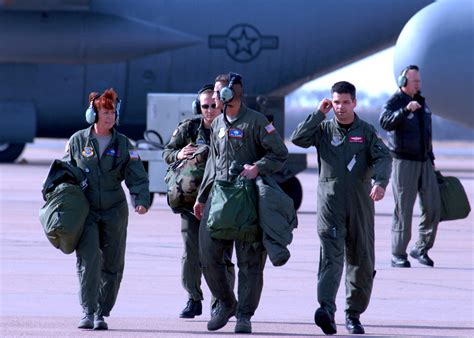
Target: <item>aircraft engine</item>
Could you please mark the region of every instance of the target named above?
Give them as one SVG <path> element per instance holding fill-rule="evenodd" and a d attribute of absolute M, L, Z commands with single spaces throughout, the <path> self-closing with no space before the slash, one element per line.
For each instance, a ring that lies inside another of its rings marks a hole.
<path fill-rule="evenodd" d="M 398 77 L 402 69 L 411 64 L 419 65 L 422 78 L 422 94 L 427 97 L 428 104 L 433 113 L 443 117 L 460 123 L 474 129 L 474 20 L 474 6 L 471 0 L 453 0 L 451 1 L 438 1 L 424 8 L 410 19 L 403 29 L 396 44 L 394 60 L 394 76 Z"/>

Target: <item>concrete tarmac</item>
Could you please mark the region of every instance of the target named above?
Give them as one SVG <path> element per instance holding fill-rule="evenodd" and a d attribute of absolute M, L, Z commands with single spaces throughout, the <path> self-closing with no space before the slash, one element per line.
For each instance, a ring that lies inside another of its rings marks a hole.
<path fill-rule="evenodd" d="M 53 159 L 61 158 L 65 143 L 51 140 L 38 140 L 35 145 L 27 147 L 19 164 L 0 164 L 0 337 L 79 337 L 83 336 L 106 337 L 217 337 L 234 336 L 235 317 L 220 331 L 208 332 L 205 325 L 209 319 L 209 291 L 203 278 L 204 301 L 203 315 L 193 319 L 179 319 L 178 315 L 188 299 L 181 286 L 180 263 L 183 248 L 178 217 L 169 210 L 164 197 L 156 197 L 152 208 L 148 214 L 141 216 L 131 212 L 129 223 L 125 273 L 116 305 L 108 319 L 110 331 L 96 332 L 76 328 L 81 312 L 78 297 L 78 283 L 75 270 L 75 254 L 65 255 L 51 245 L 45 236 L 38 218 L 38 212 L 43 203 L 41 195 L 41 184 Z M 368 336 L 393 337 L 474 337 L 474 259 L 473 255 L 474 233 L 474 213 L 470 214 L 467 219 L 440 223 L 435 246 L 429 253 L 435 263 L 435 268 L 424 267 L 411 258 L 412 269 L 396 269 L 390 267 L 390 232 L 393 203 L 392 191 L 389 187 L 384 200 L 376 203 L 376 277 L 369 309 L 360 317 Z M 310 168 L 298 176 L 304 188 L 303 203 L 298 213 L 299 227 L 294 232 L 294 240 L 290 247 L 292 256 L 286 266 L 275 268 L 268 259 L 265 271 L 265 283 L 259 307 L 252 320 L 254 337 L 303 337 L 324 335 L 312 320 L 317 307 L 316 288 L 319 253 L 319 241 L 316 230 L 316 203 L 317 169 Z M 453 175 L 460 178 L 474 207 L 474 156 L 443 156 L 437 159 L 437 167 L 447 176 Z M 339 336 L 348 335 L 344 325 L 345 288 L 342 280 L 337 299 L 336 322 Z M 415 210 L 412 246 L 416 239 L 416 228 L 420 213 L 417 206 Z M 315 162 L 315 156 L 311 155 L 308 162 L 312 166 Z"/>

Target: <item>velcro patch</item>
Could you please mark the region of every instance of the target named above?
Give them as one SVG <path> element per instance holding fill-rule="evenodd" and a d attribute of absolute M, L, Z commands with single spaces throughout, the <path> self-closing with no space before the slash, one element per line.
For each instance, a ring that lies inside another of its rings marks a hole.
<path fill-rule="evenodd" d="M 229 137 L 232 138 L 243 138 L 243 134 L 244 134 L 242 129 L 232 128 L 230 129 L 229 130 Z"/>
<path fill-rule="evenodd" d="M 115 156 L 120 157 L 121 153 L 119 149 L 116 153 L 115 149 L 106 149 L 104 153 L 104 155 L 109 156 Z"/>
<path fill-rule="evenodd" d="M 138 152 L 133 150 L 131 150 L 129 151 L 130 159 L 135 160 L 141 159 L 140 158 Z"/>
<path fill-rule="evenodd" d="M 90 147 L 86 146 L 83 148 L 82 155 L 87 158 L 90 157 L 94 156 L 94 151 L 93 147 Z"/>
<path fill-rule="evenodd" d="M 266 127 L 265 125 L 265 130 L 270 134 L 276 130 L 272 123 L 268 124 Z"/>
<path fill-rule="evenodd" d="M 364 143 L 365 139 L 363 137 L 359 136 L 350 136 L 349 138 L 349 142 L 352 143 Z"/>

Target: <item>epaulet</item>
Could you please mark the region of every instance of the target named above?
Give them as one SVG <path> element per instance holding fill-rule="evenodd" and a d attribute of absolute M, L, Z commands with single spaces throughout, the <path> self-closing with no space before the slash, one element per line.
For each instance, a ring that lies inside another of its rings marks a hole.
<path fill-rule="evenodd" d="M 192 120 L 191 118 L 187 118 L 183 120 L 178 123 L 178 127 L 184 124 L 192 121 Z"/>

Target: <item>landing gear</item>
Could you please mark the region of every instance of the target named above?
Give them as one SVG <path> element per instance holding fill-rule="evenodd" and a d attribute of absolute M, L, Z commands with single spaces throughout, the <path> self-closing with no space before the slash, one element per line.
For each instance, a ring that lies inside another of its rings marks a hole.
<path fill-rule="evenodd" d="M 8 163 L 13 162 L 19 157 L 23 150 L 25 146 L 25 143 L 0 143 L 0 163 Z"/>

